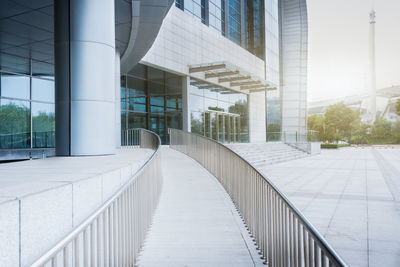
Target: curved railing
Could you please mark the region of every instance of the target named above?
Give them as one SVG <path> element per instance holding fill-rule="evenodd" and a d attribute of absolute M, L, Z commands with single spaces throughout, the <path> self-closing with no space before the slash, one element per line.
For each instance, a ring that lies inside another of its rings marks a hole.
<path fill-rule="evenodd" d="M 113 196 L 62 240 L 35 262 L 32 266 L 134 266 L 139 251 L 151 222 L 152 216 L 158 202 L 162 186 L 161 159 L 159 151 L 161 144 L 160 138 L 154 133 L 144 129 L 134 129 L 124 131 L 130 141 L 123 144 L 127 146 L 137 146 L 154 150 L 153 154 L 147 161 Z M 131 138 L 131 134 L 136 136 Z"/>
<path fill-rule="evenodd" d="M 246 224 L 266 263 L 270 266 L 311 266 L 315 267 L 334 266 L 347 266 L 344 262 L 310 223 L 274 185 L 248 162 L 229 148 L 216 141 L 203 136 L 174 129 L 169 129 L 171 147 L 191 157 L 200 163 L 218 179 L 230 196 Z"/>

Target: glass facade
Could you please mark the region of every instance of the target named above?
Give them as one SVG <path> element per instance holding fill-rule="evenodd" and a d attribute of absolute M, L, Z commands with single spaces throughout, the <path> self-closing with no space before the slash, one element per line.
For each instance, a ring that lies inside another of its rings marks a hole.
<path fill-rule="evenodd" d="M 200 19 L 205 24 L 217 30 L 222 34 L 237 44 L 241 46 L 261 59 L 265 59 L 265 48 L 264 35 L 265 31 L 264 22 L 264 0 L 175 0 L 176 7 Z"/>
<path fill-rule="evenodd" d="M 175 0 L 175 5 L 182 10 L 189 13 L 194 16 L 201 20 L 201 22 L 208 25 L 208 16 L 207 12 L 208 8 L 208 0 Z"/>
<path fill-rule="evenodd" d="M 189 91 L 189 96 L 191 124 L 191 131 L 224 142 L 248 142 L 248 100 L 246 94 L 216 92 L 211 89 L 200 89 L 194 86 L 190 86 Z"/>
<path fill-rule="evenodd" d="M 224 35 L 225 33 L 225 1 L 223 0 L 209 0 L 208 6 L 209 8 L 209 26 L 219 31 Z"/>
<path fill-rule="evenodd" d="M 246 17 L 245 22 L 245 43 L 247 50 L 260 58 L 264 59 L 264 52 L 265 54 L 264 47 L 265 47 L 264 42 L 264 32 L 265 34 L 264 27 L 264 0 L 255 0 L 251 1 L 246 1 L 245 13 Z"/>
<path fill-rule="evenodd" d="M 29 60 L 10 55 L 0 54 L 3 60 L 0 71 L 0 149 L 50 148 L 55 146 L 55 122 L 54 99 L 54 86 L 53 65 L 48 63 Z"/>
<path fill-rule="evenodd" d="M 160 135 L 163 144 L 168 144 L 168 139 L 167 132 L 168 128 L 182 129 L 182 77 L 150 67 L 140 64 L 138 64 L 134 69 L 127 74 L 121 77 L 121 129 L 144 128 L 153 131 Z"/>
<path fill-rule="evenodd" d="M 227 0 L 228 4 L 228 9 L 227 7 L 228 13 L 228 29 L 227 34 L 228 32 L 228 38 L 240 45 L 241 45 L 241 19 L 242 15 L 241 10 L 241 4 L 240 0 Z"/>

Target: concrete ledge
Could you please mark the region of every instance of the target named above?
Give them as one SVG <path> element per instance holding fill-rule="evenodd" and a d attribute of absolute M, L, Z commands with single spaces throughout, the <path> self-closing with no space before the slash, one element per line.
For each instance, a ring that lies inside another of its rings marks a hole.
<path fill-rule="evenodd" d="M 55 156 L 55 149 L 53 148 L 34 148 L 32 149 L 0 149 L 0 162 L 2 161 L 17 160 L 21 160 L 33 158 L 34 159 L 39 159 L 48 157 Z"/>
<path fill-rule="evenodd" d="M 11 163 L 0 164 L 0 258 L 1 266 L 27 266 L 48 250 L 88 216 L 98 207 L 112 196 L 147 160 L 154 151 L 146 149 L 120 149 L 116 155 L 97 157 L 59 157 Z"/>

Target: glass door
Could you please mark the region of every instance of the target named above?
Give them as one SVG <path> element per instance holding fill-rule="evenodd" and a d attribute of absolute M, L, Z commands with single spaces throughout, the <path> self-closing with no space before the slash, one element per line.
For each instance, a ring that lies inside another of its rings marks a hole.
<path fill-rule="evenodd" d="M 215 140 L 218 140 L 218 128 L 217 130 L 218 124 L 218 119 L 217 114 L 213 113 L 210 113 L 210 131 L 211 133 L 210 137 Z"/>
<path fill-rule="evenodd" d="M 218 118 L 218 141 L 223 142 L 225 142 L 225 132 L 224 115 L 222 114 L 217 114 Z"/>
<path fill-rule="evenodd" d="M 204 135 L 207 137 L 211 137 L 211 126 L 210 113 L 208 112 L 204 112 Z"/>

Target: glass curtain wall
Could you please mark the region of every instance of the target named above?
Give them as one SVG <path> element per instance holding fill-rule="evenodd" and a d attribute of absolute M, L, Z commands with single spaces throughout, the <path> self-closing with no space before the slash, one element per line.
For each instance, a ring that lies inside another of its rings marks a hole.
<path fill-rule="evenodd" d="M 258 57 L 264 59 L 265 55 L 265 51 L 264 34 L 265 33 L 264 26 L 264 0 L 255 0 L 251 1 L 246 1 L 245 12 L 246 17 L 245 20 L 245 26 L 246 30 L 245 35 L 246 44 L 246 49 Z"/>
<path fill-rule="evenodd" d="M 55 147 L 55 127 L 54 94 L 54 69 L 52 64 L 30 60 L 8 55 L 1 54 L 2 62 L 0 72 L 0 149 L 17 149 L 40 148 L 48 148 Z"/>
<path fill-rule="evenodd" d="M 225 35 L 225 0 L 209 0 L 208 6 L 209 10 L 209 26 L 212 27 L 220 32 L 224 35 Z"/>
<path fill-rule="evenodd" d="M 281 135 L 281 100 L 280 79 L 280 47 L 279 24 L 279 11 L 278 0 L 273 0 L 269 1 L 266 1 L 265 12 L 265 39 L 266 43 L 265 50 L 266 56 L 265 60 L 266 68 L 266 79 L 277 85 L 277 90 L 271 91 L 267 91 L 266 100 L 267 135 L 267 141 L 281 141 L 282 136 Z"/>
<path fill-rule="evenodd" d="M 207 13 L 208 7 L 208 0 L 175 0 L 175 5 L 182 10 L 189 13 L 199 19 L 203 23 L 207 25 L 208 25 L 208 11 Z"/>
<path fill-rule="evenodd" d="M 167 132 L 168 128 L 182 129 L 182 79 L 180 76 L 140 64 L 138 64 L 134 69 L 127 74 L 121 77 L 121 125 L 122 129 L 143 128 L 156 132 L 162 140 L 163 144 L 168 144 L 169 141 Z"/>
<path fill-rule="evenodd" d="M 262 59 L 265 59 L 265 48 L 264 35 L 265 31 L 264 20 L 264 0 L 179 0 L 175 0 L 175 6 L 199 19 L 205 24 L 219 31 L 224 36 L 246 49 L 253 54 Z M 271 1 L 267 1 L 267 3 L 273 2 L 278 0 L 273 0 Z"/>
<path fill-rule="evenodd" d="M 227 0 L 228 6 L 228 30 L 227 34 L 229 39 L 238 44 L 241 45 L 241 15 L 242 17 L 241 10 L 241 4 L 240 0 Z"/>
<path fill-rule="evenodd" d="M 216 140 L 228 142 L 229 141 L 248 142 L 248 102 L 246 94 L 236 93 L 230 93 L 216 92 L 211 89 L 200 89 L 194 86 L 190 86 L 189 91 L 189 96 L 191 123 L 191 131 L 195 133 L 207 136 Z"/>

